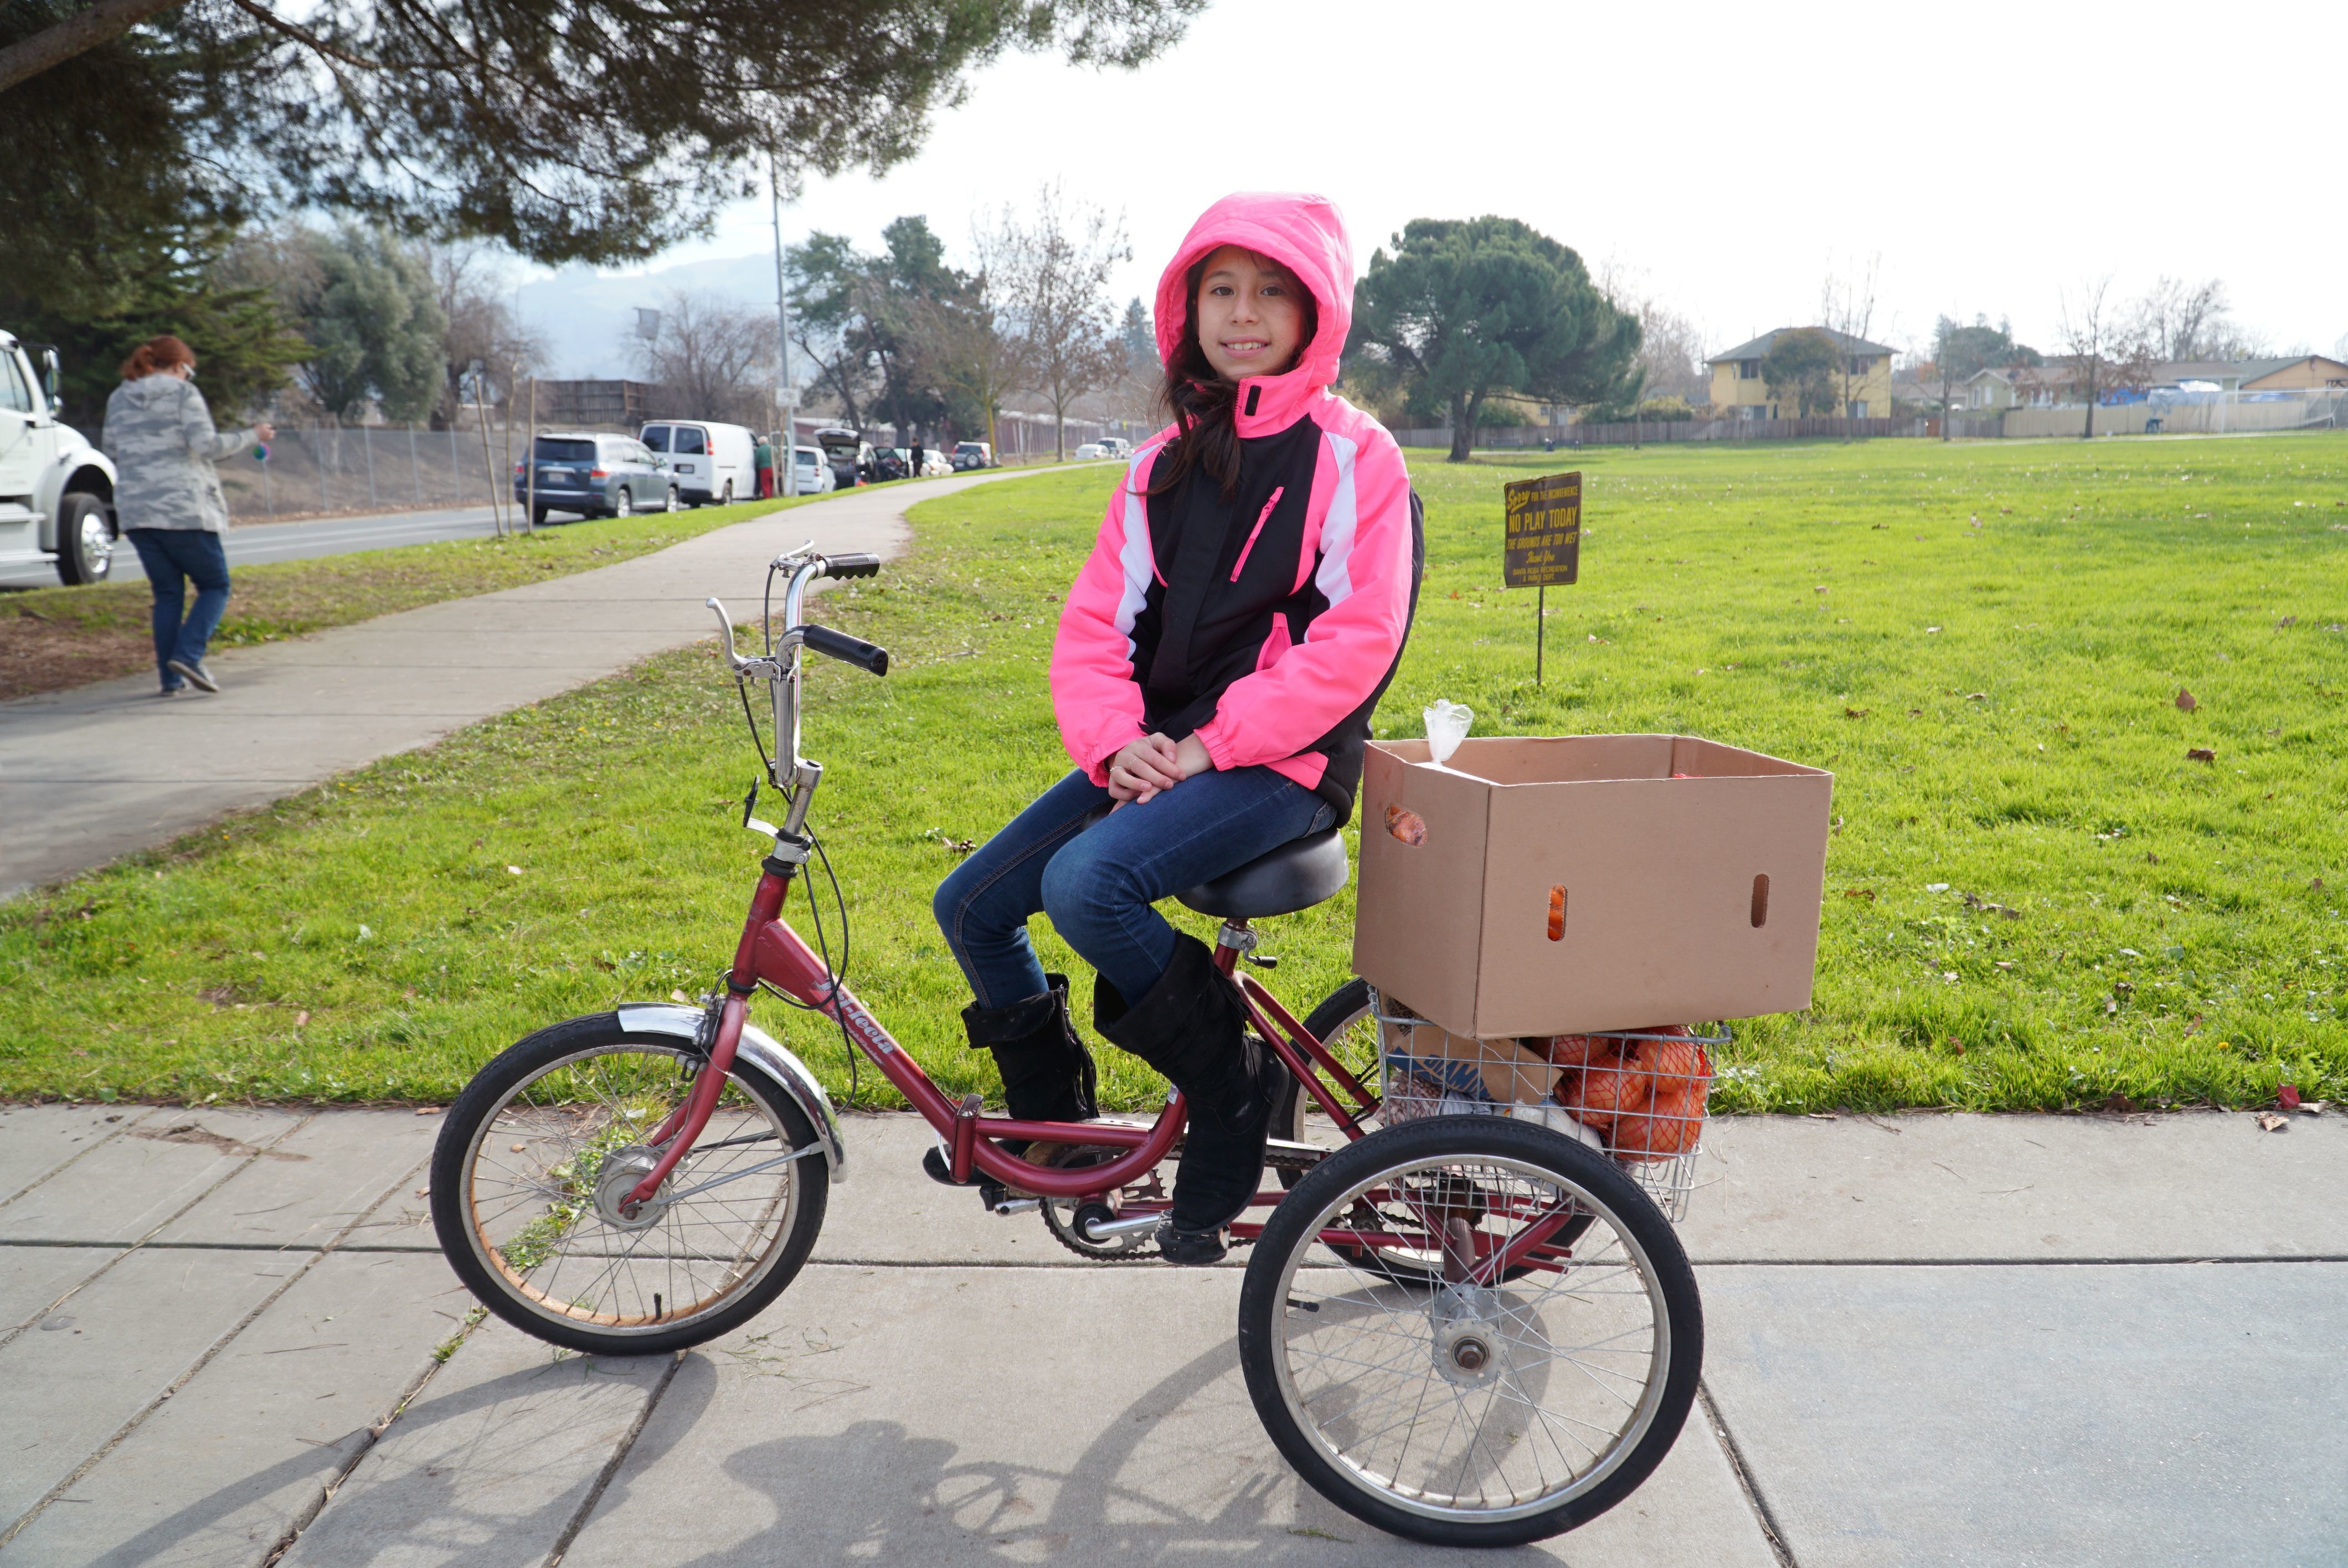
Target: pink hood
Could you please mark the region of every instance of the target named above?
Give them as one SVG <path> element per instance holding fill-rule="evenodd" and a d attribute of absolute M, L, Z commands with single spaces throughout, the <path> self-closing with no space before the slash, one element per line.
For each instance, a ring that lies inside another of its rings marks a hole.
<path fill-rule="evenodd" d="M 1217 200 L 1195 223 L 1162 274 L 1155 303 L 1156 332 L 1162 360 L 1169 362 L 1180 343 L 1190 309 L 1185 274 L 1201 257 L 1222 245 L 1239 245 L 1277 261 L 1295 272 L 1318 304 L 1317 330 L 1292 370 L 1280 376 L 1246 378 L 1240 384 L 1238 431 L 1243 437 L 1272 433 L 1290 425 L 1313 395 L 1334 384 L 1349 332 L 1354 277 L 1348 235 L 1336 206 L 1323 196 L 1285 192 L 1239 192 Z"/>

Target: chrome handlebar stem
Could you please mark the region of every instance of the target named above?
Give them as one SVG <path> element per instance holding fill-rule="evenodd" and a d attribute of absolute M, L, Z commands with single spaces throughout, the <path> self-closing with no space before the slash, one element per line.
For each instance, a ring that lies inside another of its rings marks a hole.
<path fill-rule="evenodd" d="M 722 602 L 713 595 L 705 600 L 719 621 L 727 665 L 737 681 L 760 680 L 769 684 L 776 753 L 768 764 L 769 782 L 792 804 L 783 832 L 798 836 L 822 771 L 819 764 L 799 757 L 799 710 L 804 634 L 802 610 L 807 586 L 825 570 L 825 559 L 814 552 L 812 538 L 797 549 L 774 559 L 769 572 L 788 571 L 782 632 L 777 635 L 770 620 L 763 627 L 768 650 L 761 656 L 744 657 L 736 651 L 731 620 Z"/>

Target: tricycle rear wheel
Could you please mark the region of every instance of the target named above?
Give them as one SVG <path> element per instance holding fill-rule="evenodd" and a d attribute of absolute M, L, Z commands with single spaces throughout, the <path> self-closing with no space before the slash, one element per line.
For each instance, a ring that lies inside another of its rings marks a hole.
<path fill-rule="evenodd" d="M 1694 1399 L 1702 1361 L 1703 1323 L 1694 1275 L 1669 1224 L 1635 1184 L 1606 1158 L 1547 1128 L 1495 1116 L 1435 1117 L 1377 1132 L 1320 1162 L 1272 1214 L 1245 1271 L 1237 1335 L 1249 1393 L 1270 1437 L 1300 1474 L 1329 1501 L 1385 1531 L 1434 1545 L 1503 1547 L 1542 1539 L 1584 1523 L 1630 1495 L 1672 1448 Z M 1515 1237 L 1525 1269 L 1516 1276 L 1485 1284 L 1495 1254 Z M 1330 1230 L 1391 1232 L 1386 1245 L 1326 1244 Z M 1420 1278 L 1398 1275 L 1396 1258 L 1422 1260 Z M 1559 1239 L 1575 1218 L 1589 1222 L 1570 1245 Z"/>

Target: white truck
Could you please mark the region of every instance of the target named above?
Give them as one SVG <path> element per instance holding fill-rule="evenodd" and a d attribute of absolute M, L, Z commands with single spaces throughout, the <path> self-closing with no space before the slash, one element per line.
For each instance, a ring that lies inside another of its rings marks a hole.
<path fill-rule="evenodd" d="M 57 359 L 55 348 L 26 344 L 11 333 L 0 329 L 0 567 L 53 563 L 61 579 L 68 585 L 98 582 L 108 575 L 118 528 L 114 509 L 116 471 L 110 461 L 78 433 L 57 417 L 62 403 L 57 395 Z"/>

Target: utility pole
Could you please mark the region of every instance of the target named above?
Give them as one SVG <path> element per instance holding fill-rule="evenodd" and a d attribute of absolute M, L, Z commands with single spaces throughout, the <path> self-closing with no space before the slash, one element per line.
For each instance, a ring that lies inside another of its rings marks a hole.
<path fill-rule="evenodd" d="M 797 496 L 795 413 L 798 395 L 790 377 L 788 313 L 780 218 L 779 187 L 777 162 L 770 149 L 769 159 L 771 215 L 774 231 L 778 332 L 778 396 L 780 415 L 779 449 L 776 454 L 778 494 L 786 497 Z"/>

